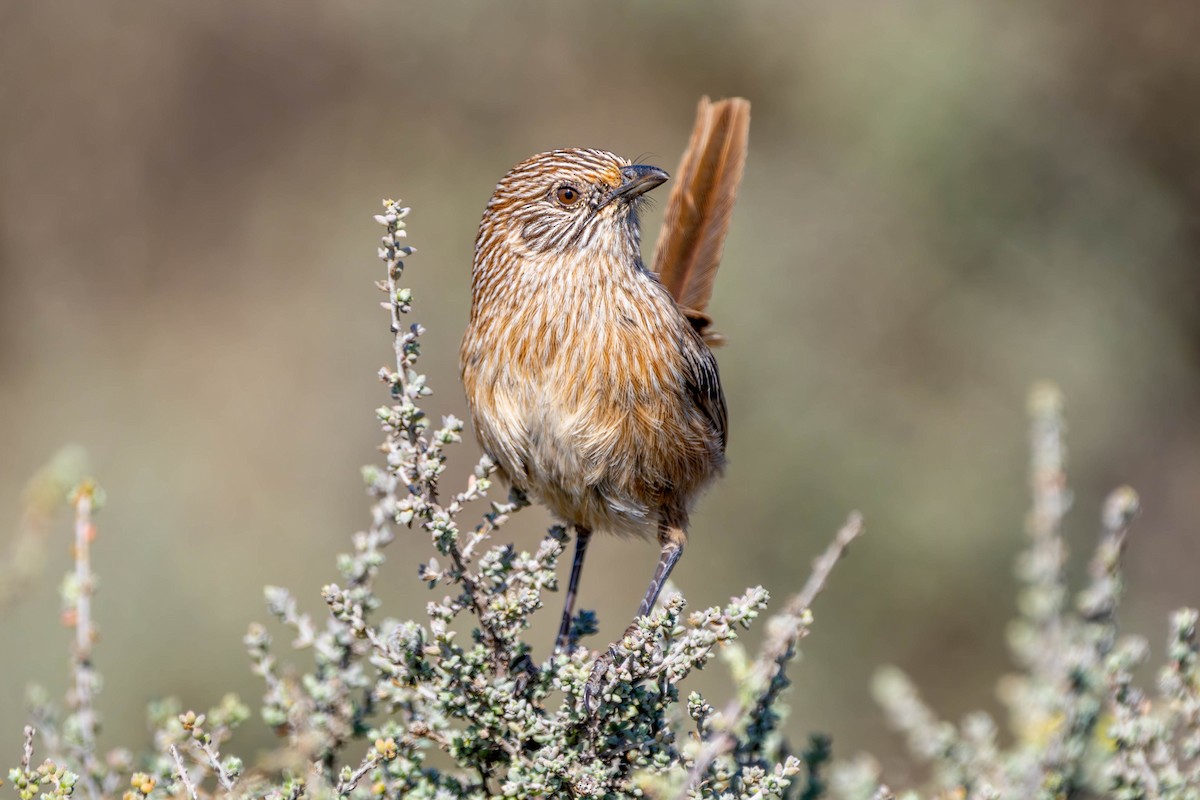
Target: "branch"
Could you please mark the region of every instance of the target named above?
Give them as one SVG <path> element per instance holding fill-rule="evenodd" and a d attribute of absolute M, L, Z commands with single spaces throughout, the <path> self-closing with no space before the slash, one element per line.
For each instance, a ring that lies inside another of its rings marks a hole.
<path fill-rule="evenodd" d="M 198 743 L 200 748 L 208 758 L 217 775 L 222 786 L 228 794 L 232 794 L 234 789 L 235 780 L 229 773 L 221 762 L 219 753 L 212 744 L 208 736 L 204 736 Z"/>
<path fill-rule="evenodd" d="M 695 761 L 683 790 L 678 796 L 679 800 L 686 800 L 689 794 L 700 782 L 712 763 L 734 745 L 734 732 L 742 722 L 758 708 L 773 682 L 793 653 L 796 642 L 806 634 L 811 623 L 810 606 L 825 585 L 832 570 L 851 542 L 863 533 L 863 519 L 860 513 L 853 512 L 824 553 L 814 560 L 810 577 L 800 592 L 791 599 L 782 613 L 772 621 L 772 632 L 751 672 L 752 691 L 732 701 L 722 714 L 725 724 L 724 730 L 710 739 Z M 754 697 L 754 703 L 748 702 L 748 697 Z"/>
<path fill-rule="evenodd" d="M 1045 383 L 1034 387 L 1029 396 L 1031 462 L 1030 477 L 1032 505 L 1027 522 L 1027 531 L 1031 540 L 1028 549 L 1019 556 L 1018 575 L 1024 584 L 1019 600 L 1023 616 L 1028 620 L 1032 634 L 1024 658 L 1040 672 L 1046 673 L 1062 640 L 1062 618 L 1068 594 L 1065 573 L 1067 551 L 1061 532 L 1062 522 L 1071 501 L 1065 470 L 1066 450 L 1064 441 L 1063 398 L 1056 385 Z"/>
<path fill-rule="evenodd" d="M 84 781 L 91 800 L 99 800 L 101 792 L 94 778 L 100 770 L 95 755 L 98 724 L 93 704 L 98 687 L 98 678 L 92 662 L 92 649 L 96 637 L 92 622 L 91 603 L 95 588 L 95 579 L 90 562 L 90 545 L 97 533 L 92 518 L 99 489 L 91 480 L 86 480 L 73 491 L 71 499 L 75 509 L 73 592 L 69 598 L 66 619 L 75 627 L 75 641 L 71 657 L 71 669 L 74 687 L 70 697 L 70 705 L 78 721 L 79 753 L 83 765 Z"/>
<path fill-rule="evenodd" d="M 33 757 L 33 742 L 35 734 L 35 729 L 31 726 L 26 725 L 24 729 L 24 743 L 22 757 L 20 764 L 22 772 L 28 773 Z"/>
<path fill-rule="evenodd" d="M 173 744 L 169 746 L 169 752 L 173 760 L 176 767 L 176 773 L 179 777 L 185 788 L 190 800 L 198 800 L 197 789 L 190 776 L 175 745 Z"/>

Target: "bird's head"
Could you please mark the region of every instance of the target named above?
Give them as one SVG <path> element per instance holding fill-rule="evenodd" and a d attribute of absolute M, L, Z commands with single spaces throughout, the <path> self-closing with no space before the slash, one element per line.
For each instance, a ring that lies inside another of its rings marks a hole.
<path fill-rule="evenodd" d="M 500 180 L 484 214 L 476 249 L 476 263 L 494 256 L 549 257 L 608 253 L 623 260 L 640 258 L 637 210 L 646 192 L 668 180 L 668 173 L 657 167 L 634 164 L 610 152 L 588 149 L 562 149 L 539 154 L 519 163 Z"/>

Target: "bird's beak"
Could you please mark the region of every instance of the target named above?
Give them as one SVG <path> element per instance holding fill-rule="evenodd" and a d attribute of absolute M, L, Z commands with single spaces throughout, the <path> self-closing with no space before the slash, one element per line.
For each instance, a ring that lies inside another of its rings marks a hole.
<path fill-rule="evenodd" d="M 644 165 L 633 165 L 622 168 L 622 184 L 611 191 L 602 204 L 605 205 L 619 199 L 631 200 L 660 185 L 669 179 L 669 175 L 666 171 L 654 166 Z"/>

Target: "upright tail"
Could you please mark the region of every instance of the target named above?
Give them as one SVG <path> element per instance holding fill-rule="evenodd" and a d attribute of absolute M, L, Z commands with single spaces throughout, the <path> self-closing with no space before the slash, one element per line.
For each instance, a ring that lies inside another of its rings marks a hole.
<path fill-rule="evenodd" d="M 697 330 L 711 347 L 723 343 L 723 337 L 710 329 L 712 320 L 706 312 L 743 171 L 747 148 L 751 103 L 740 97 L 711 102 L 707 96 L 701 98 L 692 135 L 677 171 L 655 253 L 654 270 Z"/>

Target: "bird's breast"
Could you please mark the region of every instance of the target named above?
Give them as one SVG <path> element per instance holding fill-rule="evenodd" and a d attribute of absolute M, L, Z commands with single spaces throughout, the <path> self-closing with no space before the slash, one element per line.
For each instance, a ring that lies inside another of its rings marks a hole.
<path fill-rule="evenodd" d="M 477 432 L 484 447 L 517 485 L 533 494 L 564 520 L 589 527 L 627 532 L 652 532 L 657 506 L 672 487 L 682 489 L 699 483 L 711 448 L 710 436 L 696 421 L 684 383 L 680 323 L 685 324 L 669 297 L 656 284 L 641 292 L 618 286 L 588 287 L 574 296 L 571 291 L 525 294 L 529 301 L 501 320 L 473 321 L 463 351 L 464 378 Z"/>

